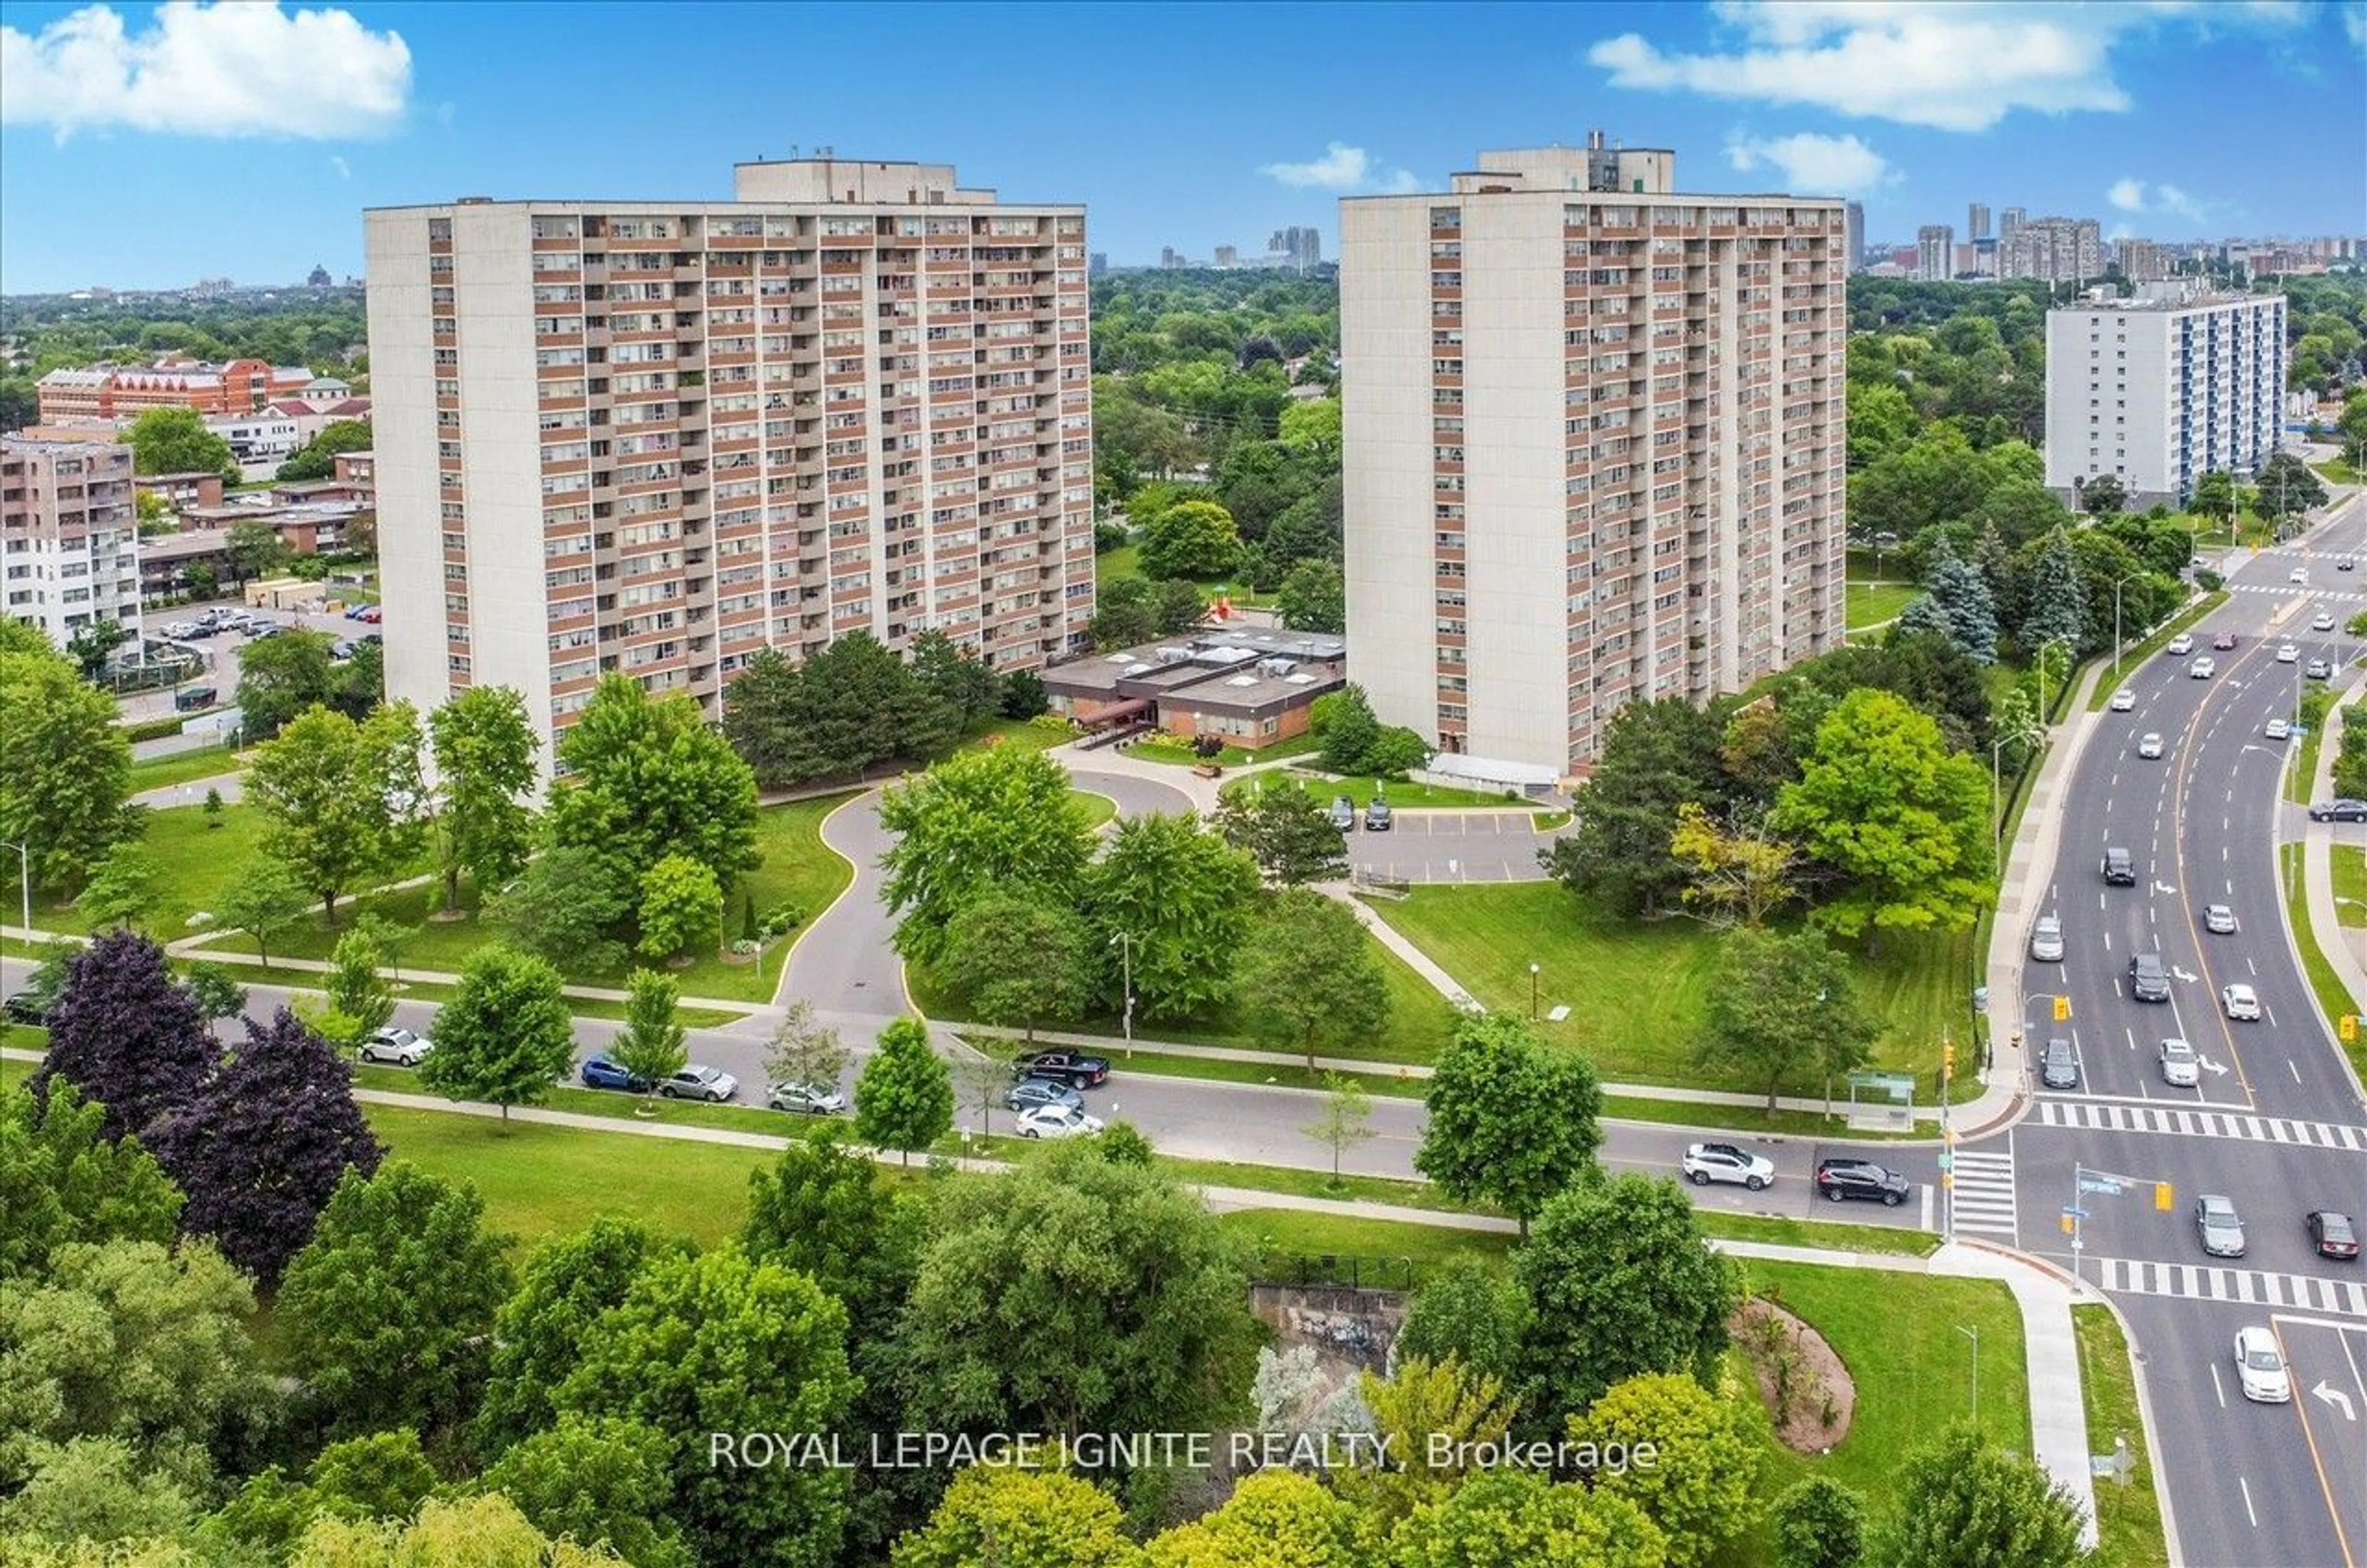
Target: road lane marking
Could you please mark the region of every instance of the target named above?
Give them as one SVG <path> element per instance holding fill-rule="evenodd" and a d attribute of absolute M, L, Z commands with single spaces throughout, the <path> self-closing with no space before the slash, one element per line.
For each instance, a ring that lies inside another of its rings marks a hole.
<path fill-rule="evenodd" d="M 2351 1282 L 2320 1276 L 2281 1273 L 2197 1265 L 2193 1266 L 2104 1258 L 2090 1259 L 2097 1288 L 2114 1293 L 2251 1303 L 2367 1319 L 2367 1292 Z"/>
<path fill-rule="evenodd" d="M 2239 1484 L 2248 1517 L 2253 1528 L 2258 1529 L 2258 1522 L 2248 1483 L 2243 1477 L 2239 1476 Z"/>
<path fill-rule="evenodd" d="M 2208 1364 L 2218 1404 L 2224 1411 L 2226 1407 L 2226 1402 L 2217 1361 L 2215 1358 Z"/>

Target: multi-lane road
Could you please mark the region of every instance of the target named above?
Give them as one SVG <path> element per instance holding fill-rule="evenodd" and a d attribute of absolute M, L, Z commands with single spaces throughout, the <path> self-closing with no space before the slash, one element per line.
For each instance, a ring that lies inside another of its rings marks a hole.
<path fill-rule="evenodd" d="M 2288 930 L 2278 847 L 2303 836 L 2305 812 L 2282 799 L 2294 743 L 2267 738 L 2271 719 L 2293 717 L 2306 660 L 2326 657 L 2350 681 L 2360 647 L 2338 629 L 2367 604 L 2367 570 L 2338 570 L 2344 554 L 2367 555 L 2367 521 L 2355 499 L 2301 543 L 2243 559 L 2230 575 L 2230 601 L 2194 632 L 2217 671 L 2198 680 L 2187 656 L 2156 655 L 2121 675 L 2137 699 L 2133 711 L 2098 714 L 2065 795 L 2056 879 L 2042 908 L 2064 923 L 2064 962 L 2025 965 L 2025 1033 L 2035 1048 L 2056 1035 L 2072 1041 L 2080 1068 L 2077 1089 L 2046 1089 L 2009 1136 L 1974 1148 L 2010 1153 L 2020 1201 L 2019 1246 L 2071 1268 L 2112 1293 L 2135 1332 L 2162 1449 L 2158 1458 L 2185 1563 L 2237 1568 L 2360 1568 L 2367 1544 L 2367 1272 L 2315 1256 L 2303 1229 L 2306 1211 L 2328 1207 L 2367 1221 L 2367 1107 L 2317 1011 Z M 2296 1398 L 2285 1407 L 2248 1404 L 2237 1388 L 2231 1340 L 2241 1325 L 2272 1325 L 2292 1362 Z M 2248 1251 L 2240 1259 L 2205 1257 L 2191 1212 L 2203 1192 L 2231 1197 L 2244 1218 Z M 2162 1038 L 2184 1038 L 2203 1057 L 2197 1087 L 2170 1087 L 2157 1066 Z M 2172 977 L 2167 1004 L 2135 999 L 2129 967 L 2138 953 L 2159 954 Z M 2261 1006 L 2257 1022 L 2228 1018 L 2219 994 L 2231 982 L 2253 987 Z M 2101 864 L 2108 847 L 2134 855 L 2135 886 L 2106 886 Z M 2206 932 L 2202 909 L 2214 903 L 2234 909 L 2235 934 Z M 2093 1178 L 2078 1190 L 2078 1169 L 2126 1179 L 2116 1193 Z M 2080 1209 L 2077 1252 L 2062 1228 L 2069 1208 Z M 2137 754 L 2146 733 L 2164 737 L 2160 759 Z M 2335 616 L 2335 633 L 2311 631 L 2321 610 Z M 2299 662 L 2275 660 L 2284 641 L 2298 644 Z M 2056 997 L 2068 998 L 2069 1021 L 2055 1021 Z M 2238 638 L 2230 651 L 2210 647 L 2223 631 Z"/>

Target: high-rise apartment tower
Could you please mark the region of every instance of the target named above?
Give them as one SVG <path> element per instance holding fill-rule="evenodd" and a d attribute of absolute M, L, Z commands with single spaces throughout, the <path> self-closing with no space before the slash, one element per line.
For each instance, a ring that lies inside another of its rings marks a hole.
<path fill-rule="evenodd" d="M 1991 209 L 1988 204 L 1974 201 L 1968 205 L 1968 242 L 1976 244 L 1990 238 Z"/>
<path fill-rule="evenodd" d="M 1386 722 L 1410 725 L 1446 750 L 1569 774 L 1589 765 L 1614 713 L 1637 698 L 1727 693 L 1843 640 L 1845 236 L 1842 202 L 1786 197 L 1674 195 L 1672 152 L 1605 147 L 1597 134 L 1588 147 L 1486 152 L 1444 193 L 1350 198 L 1342 203 L 1341 264 L 1350 670 Z"/>
<path fill-rule="evenodd" d="M 1946 281 L 1955 276 L 1956 260 L 1954 229 L 1946 225 L 1926 225 L 1919 228 L 1917 237 L 1917 277 L 1924 281 Z"/>
<path fill-rule="evenodd" d="M 730 677 L 768 644 L 798 660 L 857 629 L 896 647 L 938 628 L 1001 670 L 1034 667 L 1082 645 L 1093 605 L 1092 454 L 1084 213 L 1077 205 L 1013 204 L 957 185 L 951 166 L 821 157 L 738 165 L 734 202 L 484 201 L 372 210 L 365 216 L 389 694 L 429 707 L 471 684 L 517 687 L 545 736 L 565 727 L 604 674 L 621 671 L 653 691 L 687 690 L 713 713 Z"/>

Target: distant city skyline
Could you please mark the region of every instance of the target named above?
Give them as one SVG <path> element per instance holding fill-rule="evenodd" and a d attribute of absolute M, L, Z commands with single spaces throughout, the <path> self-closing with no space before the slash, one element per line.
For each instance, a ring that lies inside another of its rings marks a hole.
<path fill-rule="evenodd" d="M 355 4 L 299 14 L 277 5 L 172 8 L 49 0 L 8 5 L 0 39 L 0 288 L 13 293 L 179 288 L 198 277 L 299 281 L 316 261 L 340 278 L 360 273 L 363 209 L 465 196 L 590 199 L 662 188 L 697 200 L 726 196 L 730 164 L 828 142 L 847 157 L 950 161 L 1010 199 L 1084 203 L 1091 246 L 1117 266 L 1156 265 L 1163 246 L 1200 258 L 1297 225 L 1337 254 L 1339 197 L 1444 188 L 1475 148 L 1580 144 L 1590 130 L 1678 152 L 1676 186 L 1691 195 L 1773 191 L 1860 201 L 1869 241 L 1909 237 L 1927 223 L 1965 227 L 1970 204 L 2099 219 L 2106 231 L 2161 241 L 2367 233 L 2367 142 L 2336 130 L 2281 138 L 2273 157 L 2195 105 L 2271 103 L 2296 128 L 2351 125 L 2367 34 L 2367 0 L 2324 6 L 2024 7 L 1967 1 L 1878 6 L 1612 4 L 1547 11 L 1512 6 L 1091 6 L 732 7 L 685 0 L 631 35 L 631 67 L 652 80 L 698 82 L 703 102 L 759 105 L 749 112 L 618 117 L 580 84 L 617 69 L 629 7 L 608 7 L 602 28 L 552 27 L 549 6 Z M 805 80 L 794 106 L 776 109 L 767 74 L 792 47 L 817 59 L 895 60 L 905 91 L 883 95 L 868 72 Z M 1061 117 L 981 114 L 967 87 L 1017 72 L 1063 82 Z M 1244 33 L 1319 40 L 1296 56 L 1288 92 L 1240 67 Z M 1193 133 L 1170 135 L 1146 120 L 1144 107 L 1190 95 Z M 1438 93 L 1442 65 L 1478 76 L 1469 94 Z"/>

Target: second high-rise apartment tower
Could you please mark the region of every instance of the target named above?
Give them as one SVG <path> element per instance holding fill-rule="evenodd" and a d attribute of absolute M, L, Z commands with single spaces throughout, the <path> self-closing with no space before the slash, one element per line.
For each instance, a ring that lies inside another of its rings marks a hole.
<path fill-rule="evenodd" d="M 1843 641 L 1845 223 L 1842 202 L 1781 196 L 1675 196 L 1670 152 L 1603 147 L 1487 152 L 1445 192 L 1343 200 L 1341 264 L 1350 670 L 1386 722 L 1410 725 L 1447 750 L 1572 774 L 1587 769 L 1610 719 L 1627 701 L 1671 695 L 1703 701 Z"/>
<path fill-rule="evenodd" d="M 1082 646 L 1093 607 L 1092 452 L 1084 211 L 1075 205 L 1013 205 L 957 185 L 951 166 L 821 157 L 738 165 L 734 202 L 482 201 L 368 211 L 366 231 L 389 695 L 429 708 L 471 684 L 516 687 L 546 739 L 565 727 L 606 672 L 695 694 L 712 714 L 730 678 L 768 643 L 798 660 L 857 629 L 895 646 L 938 628 L 1001 670 L 1033 667 Z"/>

